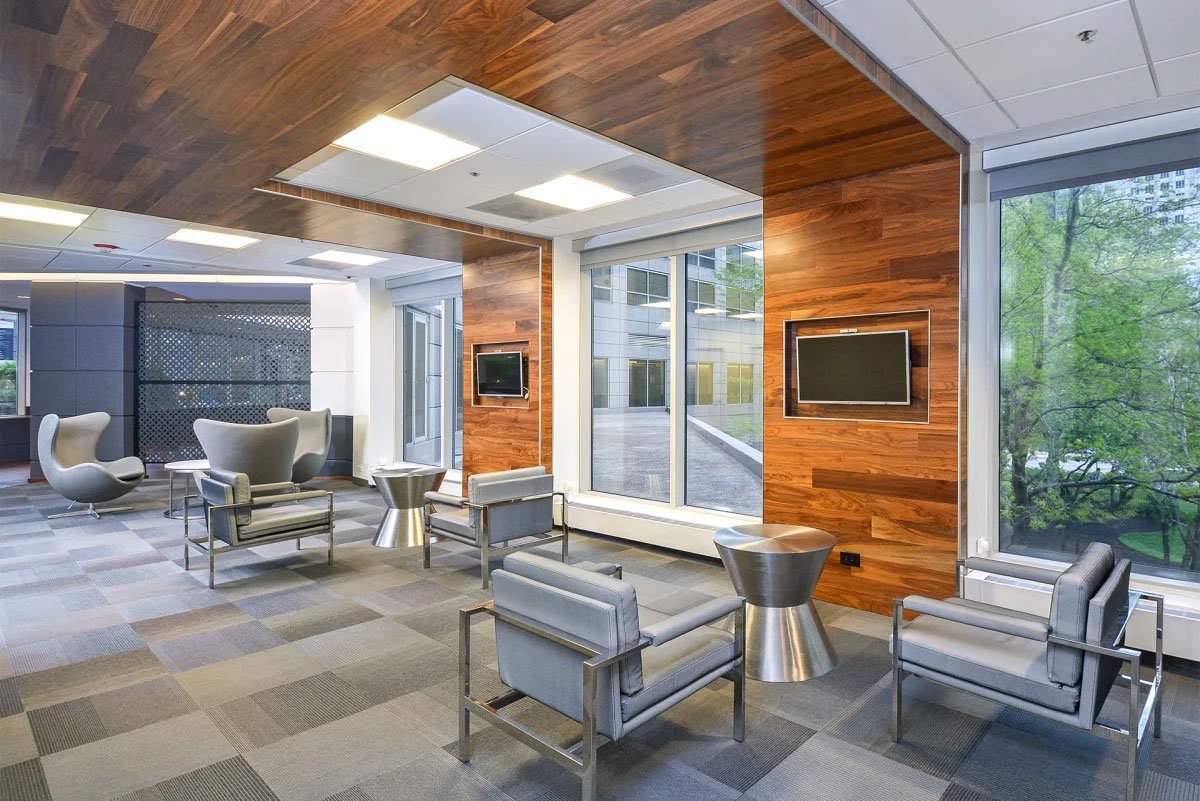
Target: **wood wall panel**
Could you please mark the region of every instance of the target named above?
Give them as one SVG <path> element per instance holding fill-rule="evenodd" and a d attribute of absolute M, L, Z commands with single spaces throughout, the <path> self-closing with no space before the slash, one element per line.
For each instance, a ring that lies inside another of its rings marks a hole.
<path fill-rule="evenodd" d="M 764 199 L 765 297 L 764 372 L 764 521 L 812 525 L 835 533 L 839 540 L 815 594 L 820 598 L 887 614 L 893 598 L 915 592 L 937 596 L 953 595 L 959 501 L 959 267 L 960 163 L 953 157 L 769 196 Z M 784 418 L 784 320 L 907 311 L 929 309 L 929 424 Z M 844 549 L 861 553 L 862 568 L 841 567 L 837 554 Z"/>
<path fill-rule="evenodd" d="M 464 479 L 474 474 L 542 464 L 551 470 L 551 397 L 549 333 L 551 287 L 548 247 L 463 262 L 464 453 L 463 462 Z M 474 405 L 474 367 L 472 354 L 481 344 L 529 341 L 529 404 L 497 405 Z"/>

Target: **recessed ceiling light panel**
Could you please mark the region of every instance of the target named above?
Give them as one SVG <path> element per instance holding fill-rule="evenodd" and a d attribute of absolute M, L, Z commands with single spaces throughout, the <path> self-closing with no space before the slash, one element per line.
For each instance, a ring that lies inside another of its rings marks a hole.
<path fill-rule="evenodd" d="M 307 257 L 311 259 L 352 266 L 370 266 L 388 260 L 385 258 L 337 250 L 327 250 Z"/>
<path fill-rule="evenodd" d="M 631 195 L 596 182 L 573 175 L 568 175 L 516 192 L 517 195 L 541 201 L 577 211 L 585 210 L 630 198 Z"/>
<path fill-rule="evenodd" d="M 231 249 L 240 249 L 261 241 L 257 238 L 192 228 L 183 228 L 165 238 L 172 241 Z"/>
<path fill-rule="evenodd" d="M 478 151 L 476 147 L 415 124 L 384 115 L 380 115 L 338 139 L 332 144 L 371 156 L 427 170 L 431 170 Z"/>
<path fill-rule="evenodd" d="M 0 218 L 74 228 L 82 224 L 89 215 L 80 213 L 20 203 L 0 202 Z"/>

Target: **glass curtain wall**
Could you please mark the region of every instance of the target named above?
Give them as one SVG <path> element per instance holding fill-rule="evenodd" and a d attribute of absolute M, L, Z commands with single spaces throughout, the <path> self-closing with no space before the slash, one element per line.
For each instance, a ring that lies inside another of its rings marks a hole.
<path fill-rule="evenodd" d="M 1000 365 L 1000 549 L 1007 552 L 1069 561 L 1093 540 L 1109 543 L 1141 572 L 1194 581 L 1200 577 L 1200 167 L 1006 198 L 999 202 L 1001 240 Z"/>
<path fill-rule="evenodd" d="M 762 478 L 762 272 L 760 243 L 748 243 L 600 268 L 591 272 L 592 318 L 592 489 L 600 492 L 756 516 L 761 516 Z M 684 356 L 682 408 L 671 408 L 672 352 Z M 672 460 L 672 419 L 684 433 L 681 449 Z M 680 290 L 678 330 L 672 331 L 671 308 L 676 286 Z M 679 497 L 671 498 L 672 470 L 680 471 Z"/>
<path fill-rule="evenodd" d="M 461 299 L 451 299 L 409 304 L 399 307 L 401 333 L 401 428 L 403 461 L 462 469 L 463 378 L 462 373 L 462 322 Z M 448 343 L 452 350 L 444 351 L 443 343 Z M 449 429 L 451 437 L 442 436 Z"/>
<path fill-rule="evenodd" d="M 659 258 L 597 270 L 592 277 L 592 488 L 597 491 L 663 502 L 670 501 L 670 415 L 668 406 L 670 365 L 670 258 Z"/>
<path fill-rule="evenodd" d="M 23 321 L 21 312 L 0 310 L 0 416 L 16 415 L 22 413 L 21 391 L 24 366 L 22 355 L 24 345 L 22 341 Z"/>

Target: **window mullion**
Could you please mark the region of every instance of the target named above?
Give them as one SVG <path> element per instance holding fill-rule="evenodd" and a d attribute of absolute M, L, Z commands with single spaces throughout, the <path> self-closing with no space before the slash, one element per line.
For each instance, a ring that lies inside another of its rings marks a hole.
<path fill-rule="evenodd" d="M 676 254 L 670 257 L 669 279 L 671 284 L 668 293 L 670 301 L 669 361 L 670 369 L 669 393 L 670 429 L 670 506 L 675 507 L 684 505 L 686 496 L 684 483 L 686 435 L 686 347 L 685 336 L 686 328 L 687 288 L 684 261 Z"/>

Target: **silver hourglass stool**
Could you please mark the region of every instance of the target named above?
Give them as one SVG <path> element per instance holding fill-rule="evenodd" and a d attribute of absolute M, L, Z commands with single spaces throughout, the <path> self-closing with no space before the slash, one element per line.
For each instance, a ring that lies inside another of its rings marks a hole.
<path fill-rule="evenodd" d="M 812 594 L 836 539 L 832 534 L 813 528 L 780 524 L 748 524 L 723 529 L 715 533 L 714 542 L 737 593 L 747 599 L 746 630 L 747 677 L 768 682 L 793 682 L 806 680 L 825 674 L 836 665 L 836 654 L 811 600 Z"/>
<path fill-rule="evenodd" d="M 423 515 L 424 493 L 439 489 L 446 472 L 443 468 L 400 468 L 382 470 L 372 473 L 372 477 L 388 507 L 373 542 L 375 546 L 392 548 L 422 545 L 425 539 Z"/>

